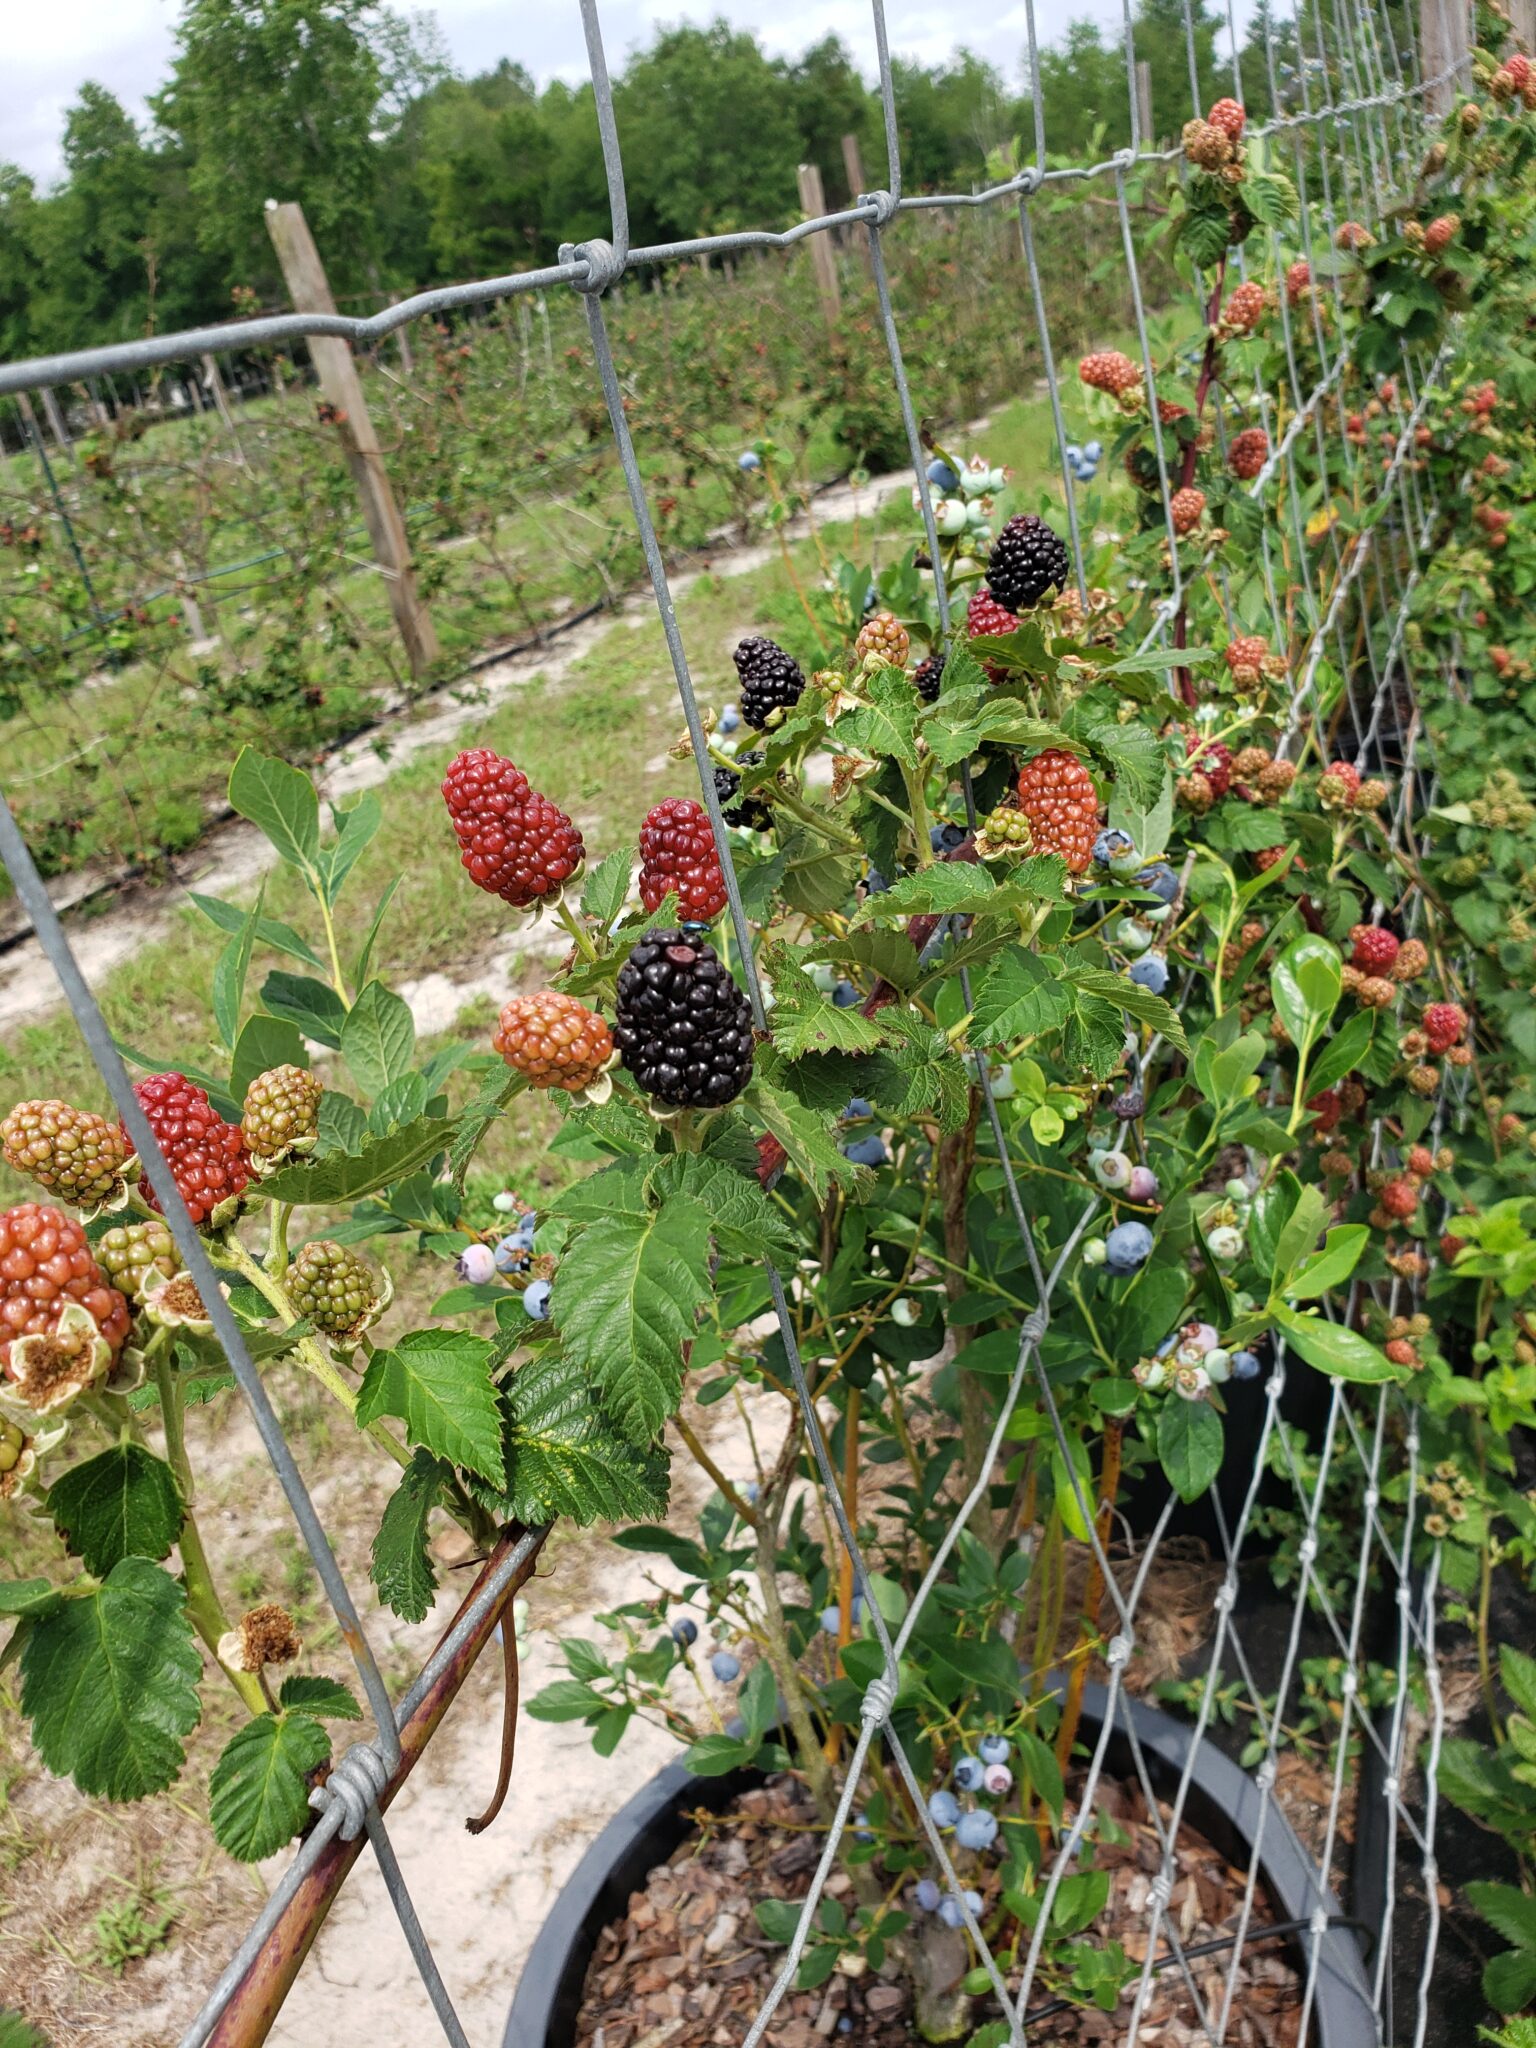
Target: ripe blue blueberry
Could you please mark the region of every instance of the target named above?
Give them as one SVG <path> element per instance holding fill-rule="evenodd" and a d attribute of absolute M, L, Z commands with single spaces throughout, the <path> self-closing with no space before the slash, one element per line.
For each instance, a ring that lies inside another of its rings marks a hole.
<path fill-rule="evenodd" d="M 760 1488 L 757 1482 L 749 1482 L 742 1490 L 744 1498 L 749 1505 L 756 1505 L 760 1496 Z"/>
<path fill-rule="evenodd" d="M 890 885 L 881 872 L 872 866 L 868 870 L 865 877 L 865 887 L 868 895 L 875 895 L 887 892 Z"/>
<path fill-rule="evenodd" d="M 967 1755 L 958 1759 L 951 1770 L 952 1781 L 959 1790 L 966 1792 L 975 1792 L 981 1789 L 984 1776 L 984 1766 L 977 1758 Z"/>
<path fill-rule="evenodd" d="M 936 458 L 929 465 L 927 471 L 928 481 L 938 490 L 947 495 L 959 489 L 960 483 L 959 475 L 949 463 L 941 458 Z"/>
<path fill-rule="evenodd" d="M 959 1902 L 952 1896 L 946 1895 L 941 1901 L 938 1910 L 939 1916 L 944 1925 L 952 1929 L 957 1929 L 963 1925 L 963 1915 Z"/>
<path fill-rule="evenodd" d="M 840 1621 L 840 1609 L 834 1605 L 826 1608 L 822 1611 L 819 1624 L 821 1631 L 835 1637 L 838 1633 Z"/>
<path fill-rule="evenodd" d="M 953 850 L 962 844 L 967 836 L 964 828 L 955 823 L 941 823 L 930 827 L 930 841 L 932 850 L 936 852 Z"/>
<path fill-rule="evenodd" d="M 1103 450 L 1102 445 L 1098 440 L 1093 440 L 1084 445 L 1083 453 L 1088 462 L 1096 465 L 1102 458 Z"/>
<path fill-rule="evenodd" d="M 517 1273 L 526 1270 L 530 1262 L 531 1254 L 530 1241 L 521 1235 L 514 1233 L 500 1240 L 495 1248 L 493 1262 L 495 1271 L 505 1274 Z"/>
<path fill-rule="evenodd" d="M 888 1156 L 883 1139 L 877 1134 L 871 1134 L 842 1147 L 847 1158 L 854 1164 L 874 1168 L 884 1164 Z"/>
<path fill-rule="evenodd" d="M 725 1684 L 733 1683 L 739 1676 L 741 1668 L 739 1659 L 729 1651 L 720 1650 L 715 1652 L 711 1658 L 711 1670 L 717 1680 Z"/>
<path fill-rule="evenodd" d="M 997 1735 L 990 1735 L 982 1738 L 978 1744 L 978 1753 L 982 1763 L 988 1766 L 1005 1763 L 1011 1752 L 1011 1745 L 1007 1738 Z"/>
<path fill-rule="evenodd" d="M 1162 904 L 1167 905 L 1174 901 L 1178 893 L 1178 877 L 1166 863 L 1158 862 L 1138 870 L 1133 878 L 1138 888 L 1157 897 Z"/>
<path fill-rule="evenodd" d="M 871 1842 L 875 1838 L 868 1826 L 868 1813 L 860 1813 L 855 1816 L 854 1839 L 859 1842 Z"/>
<path fill-rule="evenodd" d="M 1258 1378 L 1262 1370 L 1261 1360 L 1250 1350 L 1238 1350 L 1231 1354 L 1231 1375 L 1233 1379 L 1243 1381 Z"/>
<path fill-rule="evenodd" d="M 839 980 L 834 988 L 832 997 L 835 1007 L 848 1008 L 857 1006 L 861 1000 L 858 989 L 848 980 Z"/>
<path fill-rule="evenodd" d="M 998 1833 L 997 1817 L 988 1809 L 978 1809 L 962 1814 L 956 1825 L 955 1832 L 957 1843 L 964 1848 L 974 1850 L 985 1850 L 991 1847 Z"/>
<path fill-rule="evenodd" d="M 530 1318 L 541 1321 L 548 1319 L 551 1290 L 551 1283 L 543 1279 L 534 1279 L 524 1290 L 523 1305 Z"/>
<path fill-rule="evenodd" d="M 926 1877 L 918 1881 L 915 1890 L 916 1902 L 921 1911 L 932 1913 L 938 1909 L 943 1895 L 937 1882 L 930 1877 Z"/>
<path fill-rule="evenodd" d="M 947 1829 L 954 1827 L 960 1816 L 959 1804 L 953 1793 L 941 1787 L 929 1796 L 928 1805 L 929 1814 L 937 1827 Z"/>
<path fill-rule="evenodd" d="M 1140 1221 L 1130 1221 L 1118 1225 L 1108 1233 L 1105 1241 L 1107 1270 L 1114 1274 L 1123 1275 L 1135 1272 L 1144 1264 L 1153 1247 L 1153 1233 Z"/>
<path fill-rule="evenodd" d="M 846 2013 L 838 2017 L 837 2026 L 837 2032 L 844 2035 L 853 2033 L 853 2021 Z"/>
<path fill-rule="evenodd" d="M 738 468 L 744 472 L 752 472 L 761 469 L 761 460 L 755 450 L 747 449 L 738 456 Z"/>
<path fill-rule="evenodd" d="M 689 1648 L 696 1642 L 698 1634 L 697 1624 L 688 1616 L 682 1616 L 673 1623 L 670 1631 L 673 1641 L 683 1648 Z"/>
<path fill-rule="evenodd" d="M 1119 828 L 1105 828 L 1098 833 L 1092 848 L 1092 859 L 1100 866 L 1109 866 L 1112 860 L 1134 850 L 1134 843 L 1130 836 Z"/>
<path fill-rule="evenodd" d="M 1166 989 L 1169 977 L 1168 965 L 1165 956 L 1149 953 L 1131 963 L 1127 978 L 1155 995 L 1162 995 Z"/>
<path fill-rule="evenodd" d="M 741 719 L 738 707 L 734 704 L 727 704 L 722 711 L 717 729 L 723 735 L 728 735 L 740 729 Z"/>
<path fill-rule="evenodd" d="M 852 1097 L 842 1112 L 843 1119 L 848 1120 L 867 1118 L 872 1115 L 872 1107 L 868 1100 L 858 1097 Z"/>

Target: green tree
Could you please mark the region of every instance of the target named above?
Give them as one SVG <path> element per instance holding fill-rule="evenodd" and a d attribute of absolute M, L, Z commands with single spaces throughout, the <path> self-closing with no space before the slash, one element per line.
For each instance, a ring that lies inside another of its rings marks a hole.
<path fill-rule="evenodd" d="M 885 181 L 885 151 L 875 98 L 859 75 L 839 37 L 827 35 L 784 69 L 784 83 L 799 139 L 799 159 L 820 167 L 828 199 L 833 206 L 844 206 L 852 197 L 843 165 L 842 137 L 851 132 L 859 141 L 869 183 L 877 185 Z"/>
<path fill-rule="evenodd" d="M 41 266 L 37 248 L 38 204 L 33 181 L 14 164 L 0 162 L 0 357 L 13 358 L 33 353 L 34 300 L 41 280 Z"/>
<path fill-rule="evenodd" d="M 66 178 L 59 191 L 37 208 L 35 245 L 42 275 L 34 300 L 33 321 L 37 337 L 50 347 L 82 345 L 91 341 L 121 339 L 144 330 L 149 312 L 149 272 L 146 262 L 146 237 L 155 189 L 155 166 L 134 123 L 116 98 L 100 85 L 87 81 L 66 117 L 63 148 Z"/>

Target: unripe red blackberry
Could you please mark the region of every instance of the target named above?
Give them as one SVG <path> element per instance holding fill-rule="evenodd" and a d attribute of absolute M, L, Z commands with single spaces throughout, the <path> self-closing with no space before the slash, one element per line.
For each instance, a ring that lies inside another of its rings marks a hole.
<path fill-rule="evenodd" d="M 1391 981 L 1379 976 L 1363 975 L 1353 990 L 1357 1002 L 1363 1007 L 1384 1009 L 1392 1005 L 1396 999 L 1397 989 Z M 1359 972 L 1347 968 L 1345 972 Z"/>
<path fill-rule="evenodd" d="M 1292 306 L 1297 306 L 1312 287 L 1310 264 L 1303 259 L 1291 264 L 1286 272 L 1285 285 L 1288 299 Z"/>
<path fill-rule="evenodd" d="M 1417 1145 L 1410 1148 L 1406 1157 L 1405 1164 L 1410 1173 L 1422 1179 L 1428 1179 L 1436 1169 L 1435 1155 L 1427 1146 Z"/>
<path fill-rule="evenodd" d="M 1253 332 L 1265 313 L 1267 300 L 1263 286 L 1256 281 L 1250 280 L 1239 285 L 1232 294 L 1223 312 L 1220 325 L 1225 332 L 1233 334 L 1247 334 Z"/>
<path fill-rule="evenodd" d="M 585 853 L 581 836 L 568 816 L 529 784 L 528 778 L 516 765 L 487 747 L 461 752 L 448 769 L 441 789 L 461 851 L 461 863 L 478 886 L 516 908 L 527 908 L 560 892 L 579 870 Z"/>
<path fill-rule="evenodd" d="M 1196 729 L 1186 726 L 1181 729 L 1187 760 L 1194 771 L 1203 776 L 1210 785 L 1212 796 L 1218 800 L 1226 795 L 1230 787 L 1233 773 L 1234 757 L 1225 743 L 1215 739 L 1202 741 Z"/>
<path fill-rule="evenodd" d="M 240 1126 L 226 1123 L 212 1107 L 206 1092 L 176 1072 L 151 1076 L 134 1084 L 134 1091 L 168 1163 L 178 1191 L 194 1224 L 225 1220 L 253 1176 Z M 140 1192 L 153 1210 L 162 1210 L 162 1201 L 147 1178 L 140 1179 Z"/>
<path fill-rule="evenodd" d="M 1438 1002 L 1426 1006 L 1422 1018 L 1422 1027 L 1427 1036 L 1431 1052 L 1440 1055 L 1459 1042 L 1466 1028 L 1466 1014 L 1460 1005 L 1448 1002 Z"/>
<path fill-rule="evenodd" d="M 1427 254 L 1434 256 L 1442 252 L 1458 234 L 1461 225 L 1459 216 L 1449 214 L 1438 217 L 1429 223 L 1424 232 L 1424 247 Z"/>
<path fill-rule="evenodd" d="M 241 1129 L 252 1159 L 263 1166 L 313 1149 L 318 1135 L 319 1108 L 324 1086 L 310 1070 L 286 1062 L 255 1077 L 249 1085 L 244 1100 Z"/>
<path fill-rule="evenodd" d="M 49 1099 L 17 1103 L 0 1124 L 0 1142 L 7 1165 L 80 1209 L 94 1210 L 122 1194 L 124 1186 L 123 1171 L 132 1149 L 120 1128 L 90 1112 L 79 1110 L 62 1101 Z"/>
<path fill-rule="evenodd" d="M 671 798 L 654 807 L 646 816 L 638 838 L 642 865 L 638 887 L 645 910 L 655 912 L 670 891 L 678 893 L 683 920 L 707 925 L 726 906 L 727 893 L 708 815 L 694 799 Z"/>
<path fill-rule="evenodd" d="M 1017 630 L 1021 621 L 998 602 L 984 584 L 972 593 L 967 606 L 967 637 L 973 639 L 980 637 L 1003 637 Z M 1007 671 L 993 663 L 982 663 L 989 681 L 997 683 L 1003 680 Z"/>
<path fill-rule="evenodd" d="M 1244 106 L 1228 96 L 1217 100 L 1210 109 L 1207 118 L 1210 125 L 1216 127 L 1234 144 L 1241 140 L 1245 123 L 1246 115 Z"/>
<path fill-rule="evenodd" d="M 1422 1063 L 1410 1068 L 1407 1079 L 1411 1091 L 1423 1098 L 1435 1094 L 1440 1085 L 1441 1077 L 1439 1069 L 1430 1064 Z"/>
<path fill-rule="evenodd" d="M 1176 424 L 1179 420 L 1190 417 L 1189 408 L 1176 401 L 1160 398 L 1157 402 L 1157 411 L 1159 422 L 1166 426 Z"/>
<path fill-rule="evenodd" d="M 1295 782 L 1298 771 L 1295 763 L 1282 759 L 1270 760 L 1257 777 L 1256 785 L 1259 796 L 1264 802 L 1277 802 L 1287 794 Z"/>
<path fill-rule="evenodd" d="M 1369 975 L 1385 975 L 1391 972 L 1400 950 L 1400 943 L 1395 935 L 1383 927 L 1360 923 L 1352 927 L 1349 936 L 1352 949 L 1351 959 L 1354 966 Z"/>
<path fill-rule="evenodd" d="M 329 1240 L 315 1240 L 301 1247 L 291 1263 L 286 1280 L 288 1293 L 298 1313 L 328 1337 L 349 1338 L 359 1335 L 381 1305 L 385 1292 L 375 1271 L 354 1249 Z"/>
<path fill-rule="evenodd" d="M 1185 487 L 1174 493 L 1169 504 L 1170 516 L 1175 533 L 1181 536 L 1187 535 L 1197 527 L 1203 515 L 1206 501 L 1203 492 L 1193 487 Z"/>
<path fill-rule="evenodd" d="M 1412 981 L 1425 972 L 1429 964 L 1428 948 L 1418 939 L 1409 939 L 1401 944 L 1391 971 L 1394 979 L 1400 982 Z"/>
<path fill-rule="evenodd" d="M 751 1077 L 753 1057 L 752 1011 L 711 946 L 678 930 L 647 931 L 618 974 L 614 1039 L 625 1065 L 645 1091 L 667 1105 L 680 1108 L 716 1108 L 738 1096 Z"/>
<path fill-rule="evenodd" d="M 1175 784 L 1175 797 L 1180 806 L 1197 816 L 1203 816 L 1210 811 L 1215 801 L 1215 792 L 1209 779 L 1198 769 L 1179 777 Z"/>
<path fill-rule="evenodd" d="M 1234 757 L 1233 764 L 1234 775 L 1243 782 L 1250 783 L 1256 780 L 1265 767 L 1269 765 L 1274 756 L 1266 749 L 1253 744 L 1239 750 Z"/>
<path fill-rule="evenodd" d="M 1259 476 L 1268 457 L 1269 447 L 1268 437 L 1264 429 L 1256 427 L 1244 430 L 1234 437 L 1228 448 L 1228 466 L 1233 476 L 1244 481 L 1252 481 Z"/>
<path fill-rule="evenodd" d="M 112 1225 L 96 1242 L 94 1249 L 98 1262 L 114 1286 L 131 1299 L 142 1299 L 145 1291 L 174 1276 L 181 1270 L 181 1262 L 167 1225 L 157 1218 Z"/>
<path fill-rule="evenodd" d="M 855 641 L 855 655 L 865 665 L 904 668 L 910 651 L 910 634 L 889 610 L 874 613 L 862 625 Z"/>
<path fill-rule="evenodd" d="M 1089 866 L 1098 829 L 1099 801 L 1093 780 L 1083 763 L 1061 749 L 1047 749 L 1024 766 L 1018 778 L 1019 807 L 1030 823 L 1034 852 L 1062 854 L 1070 873 L 1080 876 Z"/>
<path fill-rule="evenodd" d="M 1050 587 L 1065 588 L 1071 575 L 1067 547 L 1044 520 L 1033 514 L 1021 514 L 1007 521 L 992 550 L 987 567 L 987 584 L 996 601 L 1015 613 L 1037 604 Z"/>
<path fill-rule="evenodd" d="M 1327 810 L 1340 810 L 1352 807 L 1361 785 L 1361 777 L 1358 769 L 1351 763 L 1335 762 L 1326 767 L 1319 779 L 1318 796 L 1320 804 Z"/>
<path fill-rule="evenodd" d="M 129 1330 L 129 1305 L 96 1263 L 81 1223 L 55 1207 L 27 1202 L 0 1213 L 0 1368 L 8 1362 L 10 1342 L 21 1336 L 47 1334 L 54 1329 L 65 1306 L 72 1301 L 89 1313 L 113 1354 L 121 1349 Z"/>
<path fill-rule="evenodd" d="M 1116 350 L 1094 351 L 1080 359 L 1079 375 L 1082 382 L 1092 388 L 1102 390 L 1119 399 L 1131 391 L 1143 392 L 1143 373 L 1123 352 Z"/>
<path fill-rule="evenodd" d="M 1231 162 L 1233 154 L 1233 141 L 1221 128 L 1207 121 L 1197 118 L 1184 123 L 1181 139 L 1186 158 L 1198 167 L 1211 172 L 1218 171 Z"/>
<path fill-rule="evenodd" d="M 1418 1365 L 1419 1361 L 1416 1348 L 1410 1339 L 1396 1338 L 1387 1341 L 1384 1347 L 1384 1354 L 1391 1363 L 1400 1366 L 1413 1367 Z"/>
<path fill-rule="evenodd" d="M 773 641 L 761 636 L 748 636 L 737 645 L 732 656 L 740 684 L 740 709 L 745 722 L 758 730 L 765 729 L 774 711 L 792 709 L 805 688 L 805 677 L 797 661 Z"/>
<path fill-rule="evenodd" d="M 1346 220 L 1337 230 L 1335 236 L 1335 247 L 1342 251 L 1359 251 L 1374 245 L 1375 238 L 1361 223 Z"/>
<path fill-rule="evenodd" d="M 1408 1179 L 1397 1179 L 1388 1182 L 1381 1190 L 1378 1199 L 1381 1207 L 1391 1217 L 1402 1220 L 1412 1217 L 1418 1207 L 1419 1191 L 1413 1181 Z"/>
<path fill-rule="evenodd" d="M 1239 688 L 1248 689 L 1256 688 L 1263 678 L 1264 666 L 1269 657 L 1268 644 L 1261 635 L 1241 635 L 1234 638 L 1224 650 L 1224 658 L 1234 682 Z"/>
<path fill-rule="evenodd" d="M 586 1088 L 601 1074 L 613 1052 L 613 1039 L 605 1021 L 572 996 L 555 990 L 544 990 L 514 997 L 503 1007 L 492 1043 L 511 1069 L 523 1075 L 533 1087 L 575 1092 Z"/>

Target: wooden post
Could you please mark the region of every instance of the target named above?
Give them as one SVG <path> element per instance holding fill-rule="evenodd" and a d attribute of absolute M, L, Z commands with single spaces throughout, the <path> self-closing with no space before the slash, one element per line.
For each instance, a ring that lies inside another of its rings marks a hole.
<path fill-rule="evenodd" d="M 1536 0 L 1509 0 L 1509 9 L 1514 39 L 1526 53 L 1536 52 Z"/>
<path fill-rule="evenodd" d="M 68 433 L 66 424 L 54 390 L 46 386 L 41 388 L 39 394 L 46 419 L 51 432 L 59 449 L 67 454 L 74 465 L 78 467 L 78 458 Z"/>
<path fill-rule="evenodd" d="M 422 674 L 438 657 L 438 643 L 430 615 L 419 597 L 404 524 L 391 488 L 350 344 L 338 336 L 311 336 L 307 344 L 321 390 L 329 403 L 342 415 L 339 430 L 348 465 L 357 489 L 375 555 L 385 576 L 391 608 L 414 676 Z M 267 202 L 267 227 L 296 311 L 335 313 L 335 303 L 318 253 L 300 204 Z"/>
<path fill-rule="evenodd" d="M 204 353 L 200 359 L 206 386 L 212 398 L 219 417 L 228 434 L 239 462 L 245 463 L 246 459 L 238 435 L 227 392 L 216 357 L 211 353 Z"/>
<path fill-rule="evenodd" d="M 1422 76 L 1438 81 L 1428 87 L 1425 97 L 1427 111 L 1441 117 L 1454 105 L 1460 78 L 1470 63 L 1470 27 L 1465 0 L 1420 0 L 1420 60 Z M 1439 76 L 1453 70 L 1453 77 Z"/>
<path fill-rule="evenodd" d="M 1138 58 L 1135 69 L 1136 96 L 1141 149 L 1148 152 L 1156 147 L 1153 123 L 1151 68 L 1148 60 Z"/>
<path fill-rule="evenodd" d="M 840 320 L 841 306 L 835 255 L 828 232 L 823 231 L 808 238 L 824 315 L 829 327 L 835 328 Z M 823 216 L 827 211 L 821 175 L 816 165 L 801 164 L 796 168 L 801 211 L 807 218 Z"/>
<path fill-rule="evenodd" d="M 868 190 L 858 138 L 854 134 L 846 133 L 841 137 L 841 149 L 844 168 L 851 200 L 855 200 Z"/>

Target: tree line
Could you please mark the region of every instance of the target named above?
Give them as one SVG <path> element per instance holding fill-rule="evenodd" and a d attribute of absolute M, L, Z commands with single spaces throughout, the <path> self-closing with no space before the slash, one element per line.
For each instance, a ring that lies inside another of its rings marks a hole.
<path fill-rule="evenodd" d="M 538 85 L 512 58 L 468 79 L 453 72 L 431 16 L 407 18 L 365 0 L 184 0 L 170 74 L 141 127 L 108 89 L 88 81 L 64 119 L 62 179 L 46 192 L 16 166 L 0 162 L 0 357 L 24 356 L 173 329 L 284 299 L 262 217 L 268 198 L 302 200 L 339 296 L 371 311 L 390 292 L 552 263 L 560 243 L 608 232 L 608 204 L 591 86 Z M 629 57 L 614 81 L 633 236 L 637 244 L 793 220 L 797 212 L 796 165 L 817 163 L 832 206 L 849 200 L 840 138 L 857 136 L 872 182 L 884 182 L 885 150 L 878 98 L 839 39 L 827 36 L 793 60 L 768 56 L 751 33 L 717 22 L 664 29 Z M 1129 105 L 1123 45 L 1081 21 L 1031 69 L 1020 52 L 1010 68 L 963 48 L 942 65 L 895 61 L 895 100 L 908 190 L 960 189 L 1033 151 L 1038 89 L 1049 153 L 1078 158 L 1129 141 Z M 1154 129 L 1171 138 L 1192 110 L 1184 0 L 1136 0 L 1136 49 L 1151 64 Z M 1202 105 L 1231 86 L 1230 58 L 1219 47 L 1224 16 L 1194 0 L 1192 56 Z M 1260 116 L 1270 108 L 1262 9 L 1251 21 L 1239 60 L 1246 102 Z M 1275 28 L 1271 47 L 1288 57 L 1291 37 Z"/>

